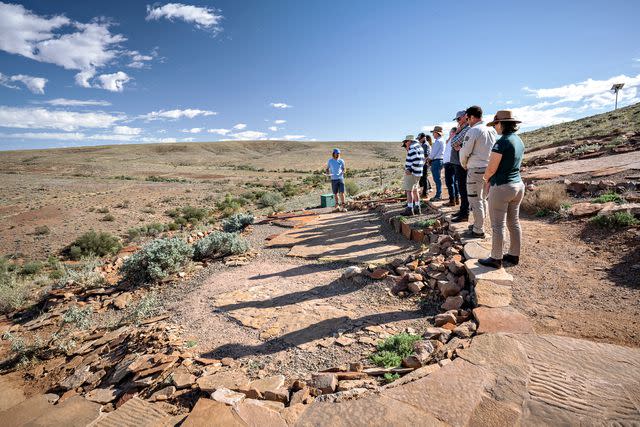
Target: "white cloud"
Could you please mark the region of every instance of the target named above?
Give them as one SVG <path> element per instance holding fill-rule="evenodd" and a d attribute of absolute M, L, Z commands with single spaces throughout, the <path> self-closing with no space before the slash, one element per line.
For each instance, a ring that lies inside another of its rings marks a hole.
<path fill-rule="evenodd" d="M 277 102 L 279 103 L 271 103 L 270 105 L 275 108 L 281 109 L 292 108 L 292 106 L 285 103 Z"/>
<path fill-rule="evenodd" d="M 243 123 L 239 123 L 235 125 L 234 124 L 233 129 L 237 130 L 241 130 L 246 129 L 247 126 L 248 125 Z"/>
<path fill-rule="evenodd" d="M 100 82 L 93 87 L 98 87 L 104 89 L 115 92 L 122 92 L 125 83 L 126 83 L 132 79 L 125 73 L 119 70 L 118 72 L 110 74 L 102 74 L 96 78 Z"/>
<path fill-rule="evenodd" d="M 192 142 L 196 138 L 169 138 L 147 137 L 136 137 L 136 135 L 110 134 L 88 134 L 81 132 L 26 132 L 22 133 L 0 133 L 0 137 L 6 139 L 22 139 L 45 140 L 80 141 L 109 141 L 132 142 L 164 143 L 169 142 Z"/>
<path fill-rule="evenodd" d="M 269 129 L 268 130 L 275 132 L 278 131 L 278 127 L 276 126 L 271 126 L 267 128 Z"/>
<path fill-rule="evenodd" d="M 146 62 L 152 61 L 158 57 L 158 52 L 156 48 L 151 51 L 151 53 L 147 55 L 142 54 L 137 51 L 131 51 L 126 53 L 131 57 L 131 62 L 127 64 L 128 67 L 133 68 L 139 69 L 147 67 Z"/>
<path fill-rule="evenodd" d="M 216 33 L 222 30 L 220 23 L 223 18 L 215 9 L 207 7 L 202 7 L 190 5 L 186 5 L 181 3 L 168 3 L 163 6 L 157 7 L 147 6 L 147 13 L 146 20 L 157 20 L 165 18 L 171 21 L 175 19 L 179 19 L 189 23 L 193 23 L 197 28 L 210 30 Z"/>
<path fill-rule="evenodd" d="M 279 124 L 283 124 L 287 122 L 288 121 L 281 119 L 277 119 L 279 120 L 275 120 L 274 123 L 278 125 Z"/>
<path fill-rule="evenodd" d="M 49 110 L 45 108 L 27 108 L 0 106 L 0 127 L 35 129 L 56 129 L 68 131 L 74 131 L 80 128 L 107 128 L 113 126 L 117 121 L 125 119 L 123 116 L 118 116 L 102 112 L 76 112 L 53 110 Z"/>
<path fill-rule="evenodd" d="M 262 132 L 247 130 L 249 131 L 246 131 L 235 133 L 231 135 L 237 139 L 246 140 L 256 140 L 263 139 L 266 135 L 266 133 Z"/>
<path fill-rule="evenodd" d="M 78 100 L 62 98 L 57 98 L 45 101 L 44 103 L 55 106 L 109 106 L 112 104 L 108 101 L 88 100 Z"/>
<path fill-rule="evenodd" d="M 205 129 L 201 128 L 193 128 L 189 129 L 183 129 L 182 132 L 185 133 L 192 133 L 197 134 L 195 133 L 200 133 Z"/>
<path fill-rule="evenodd" d="M 189 118 L 193 118 L 199 116 L 207 116 L 216 115 L 219 113 L 212 111 L 196 109 L 175 109 L 173 110 L 164 110 L 154 111 L 144 115 L 138 117 L 138 118 L 148 120 L 172 119 Z"/>
<path fill-rule="evenodd" d="M 20 89 L 12 82 L 19 82 L 23 84 L 30 91 L 35 94 L 44 94 L 44 89 L 46 84 L 48 80 L 46 78 L 36 77 L 21 74 L 10 76 L 4 75 L 0 72 L 0 85 L 14 89 Z"/>
<path fill-rule="evenodd" d="M 306 136 L 304 135 L 284 135 L 283 139 L 284 138 L 286 140 L 300 140 L 306 138 Z"/>
<path fill-rule="evenodd" d="M 219 128 L 217 129 L 208 129 L 207 132 L 209 133 L 216 134 L 224 136 L 230 133 L 232 131 L 229 129 Z"/>
<path fill-rule="evenodd" d="M 127 126 L 115 126 L 113 129 L 114 134 L 123 135 L 139 135 L 142 131 L 142 129 L 140 128 L 131 127 Z"/>

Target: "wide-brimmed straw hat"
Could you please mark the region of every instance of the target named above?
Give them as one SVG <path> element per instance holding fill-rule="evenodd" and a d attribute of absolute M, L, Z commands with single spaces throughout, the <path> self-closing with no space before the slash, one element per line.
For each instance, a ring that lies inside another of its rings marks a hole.
<path fill-rule="evenodd" d="M 435 126 L 433 130 L 432 129 L 431 133 L 438 132 L 439 134 L 443 134 L 443 128 L 440 126 Z"/>
<path fill-rule="evenodd" d="M 406 135 L 403 141 L 402 140 L 401 146 L 405 147 L 404 146 L 407 141 L 413 141 L 415 140 L 414 135 L 410 134 L 408 135 Z"/>
<path fill-rule="evenodd" d="M 495 115 L 493 121 L 487 123 L 487 126 L 495 126 L 496 123 L 501 122 L 508 122 L 521 123 L 521 120 L 519 120 L 514 116 L 512 111 L 510 110 L 499 110 Z"/>

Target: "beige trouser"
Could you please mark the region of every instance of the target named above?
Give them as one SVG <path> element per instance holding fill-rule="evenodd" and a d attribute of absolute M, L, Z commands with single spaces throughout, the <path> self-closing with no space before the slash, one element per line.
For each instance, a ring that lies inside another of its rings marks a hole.
<path fill-rule="evenodd" d="M 491 257 L 495 259 L 503 259 L 504 232 L 505 224 L 508 229 L 510 238 L 509 254 L 515 256 L 519 256 L 521 248 L 521 239 L 522 235 L 519 220 L 519 208 L 524 196 L 525 190 L 524 183 L 520 182 L 493 186 L 490 187 L 488 198 L 489 211 L 492 228 L 492 244 Z"/>
<path fill-rule="evenodd" d="M 473 231 L 477 233 L 484 233 L 484 221 L 488 211 L 487 204 L 486 194 L 484 194 L 484 183 L 482 178 L 486 168 L 469 168 L 467 171 L 467 190 L 469 203 L 473 213 L 474 220 Z"/>

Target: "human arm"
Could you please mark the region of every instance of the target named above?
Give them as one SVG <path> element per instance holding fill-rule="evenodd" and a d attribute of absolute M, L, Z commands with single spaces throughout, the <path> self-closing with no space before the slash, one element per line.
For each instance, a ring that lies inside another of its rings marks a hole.
<path fill-rule="evenodd" d="M 463 168 L 467 169 L 467 164 L 470 156 L 473 150 L 475 143 L 475 129 L 470 129 L 464 136 L 462 141 L 463 145 L 459 152 L 460 162 Z"/>
<path fill-rule="evenodd" d="M 346 166 L 344 160 L 341 160 L 342 172 L 342 177 L 345 178 L 346 174 Z"/>
<path fill-rule="evenodd" d="M 495 174 L 503 157 L 502 153 L 497 152 L 493 150 L 490 155 L 489 162 L 482 179 L 483 179 L 485 190 L 485 192 L 488 191 L 490 183 L 489 181 L 491 177 Z"/>

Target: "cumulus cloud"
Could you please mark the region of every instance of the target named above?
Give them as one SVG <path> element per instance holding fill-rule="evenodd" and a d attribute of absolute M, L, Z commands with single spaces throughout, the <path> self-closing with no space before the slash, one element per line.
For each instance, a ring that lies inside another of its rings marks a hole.
<path fill-rule="evenodd" d="M 247 126 L 248 125 L 243 123 L 239 123 L 235 125 L 234 124 L 233 129 L 237 130 L 241 130 L 246 129 Z"/>
<path fill-rule="evenodd" d="M 281 119 L 277 119 L 279 120 L 276 120 L 273 122 L 277 125 L 286 123 L 288 121 Z"/>
<path fill-rule="evenodd" d="M 122 92 L 125 83 L 126 83 L 132 79 L 125 73 L 121 71 L 110 74 L 102 74 L 97 77 L 98 83 L 93 87 L 98 87 L 107 90 L 115 92 Z"/>
<path fill-rule="evenodd" d="M 131 51 L 126 53 L 131 57 L 131 61 L 127 65 L 128 67 L 133 68 L 139 69 L 143 68 L 148 67 L 147 63 L 157 58 L 158 54 L 157 48 L 154 48 L 149 55 L 142 54 L 137 51 Z"/>
<path fill-rule="evenodd" d="M 19 82 L 23 84 L 28 90 L 35 94 L 44 94 L 44 89 L 48 79 L 40 77 L 35 77 L 27 75 L 20 74 L 11 76 L 4 75 L 0 72 L 0 85 L 15 89 L 19 88 L 12 82 Z"/>
<path fill-rule="evenodd" d="M 266 135 L 266 133 L 257 131 L 253 131 L 250 130 L 236 133 L 230 135 L 237 139 L 246 140 L 256 140 L 263 139 Z"/>
<path fill-rule="evenodd" d="M 137 137 L 136 135 L 118 134 L 114 133 L 110 134 L 109 133 L 89 134 L 81 132 L 26 132 L 22 133 L 0 133 L 0 137 L 7 139 L 20 139 L 43 140 L 78 141 L 108 141 L 131 142 L 148 142 L 152 143 L 181 142 L 192 142 L 195 138 L 169 138 L 147 137 Z"/>
<path fill-rule="evenodd" d="M 146 59 L 137 52 L 123 49 L 120 44 L 127 40 L 124 35 L 110 33 L 110 23 L 102 19 L 96 19 L 89 23 L 76 22 L 62 15 L 47 17 L 37 15 L 20 5 L 10 4 L 0 2 L 0 50 L 29 58 L 36 61 L 54 64 L 69 70 L 76 70 L 75 82 L 82 87 L 96 87 L 114 91 L 122 91 L 122 85 L 129 79 L 124 72 L 100 75 L 94 85 L 89 81 L 97 74 L 96 70 L 108 65 L 121 55 L 131 55 L 134 62 L 143 63 Z"/>
<path fill-rule="evenodd" d="M 278 127 L 276 126 L 271 126 L 267 128 L 269 129 L 268 130 L 275 132 L 278 131 Z"/>
<path fill-rule="evenodd" d="M 213 8 L 196 6 L 179 3 L 168 3 L 163 6 L 153 7 L 147 5 L 147 13 L 146 20 L 158 20 L 163 18 L 172 21 L 178 19 L 195 25 L 196 28 L 209 30 L 217 33 L 222 30 L 220 24 L 223 17 Z"/>
<path fill-rule="evenodd" d="M 81 128 L 107 128 L 112 126 L 117 122 L 124 119 L 124 117 L 101 112 L 75 112 L 55 110 L 49 110 L 41 107 L 35 108 L 29 107 L 25 108 L 17 107 L 0 106 L 0 127 L 31 129 L 57 129 L 67 131 L 74 131 Z"/>
<path fill-rule="evenodd" d="M 113 130 L 114 134 L 123 135 L 137 135 L 141 134 L 142 130 L 141 128 L 138 128 L 126 126 L 114 126 Z"/>
<path fill-rule="evenodd" d="M 55 106 L 110 106 L 111 104 L 110 102 L 101 100 L 80 100 L 61 98 L 57 98 L 45 101 L 44 103 Z"/>
<path fill-rule="evenodd" d="M 185 133 L 191 133 L 195 134 L 200 133 L 205 129 L 201 128 L 193 127 L 195 128 L 187 129 L 183 129 L 182 132 Z"/>
<path fill-rule="evenodd" d="M 207 132 L 209 133 L 216 134 L 224 136 L 230 133 L 231 131 L 230 129 L 218 128 L 216 129 L 208 129 Z"/>
<path fill-rule="evenodd" d="M 270 105 L 275 108 L 282 109 L 292 108 L 292 106 L 285 103 L 279 102 L 277 103 L 271 103 Z"/>
<path fill-rule="evenodd" d="M 139 119 L 152 120 L 172 119 L 189 118 L 193 118 L 199 116 L 206 116 L 217 115 L 218 113 L 213 111 L 196 109 L 176 109 L 172 110 L 164 110 L 154 111 L 144 115 L 138 117 Z"/>
<path fill-rule="evenodd" d="M 283 139 L 284 138 L 286 140 L 300 140 L 306 138 L 306 136 L 304 135 L 284 135 Z"/>

